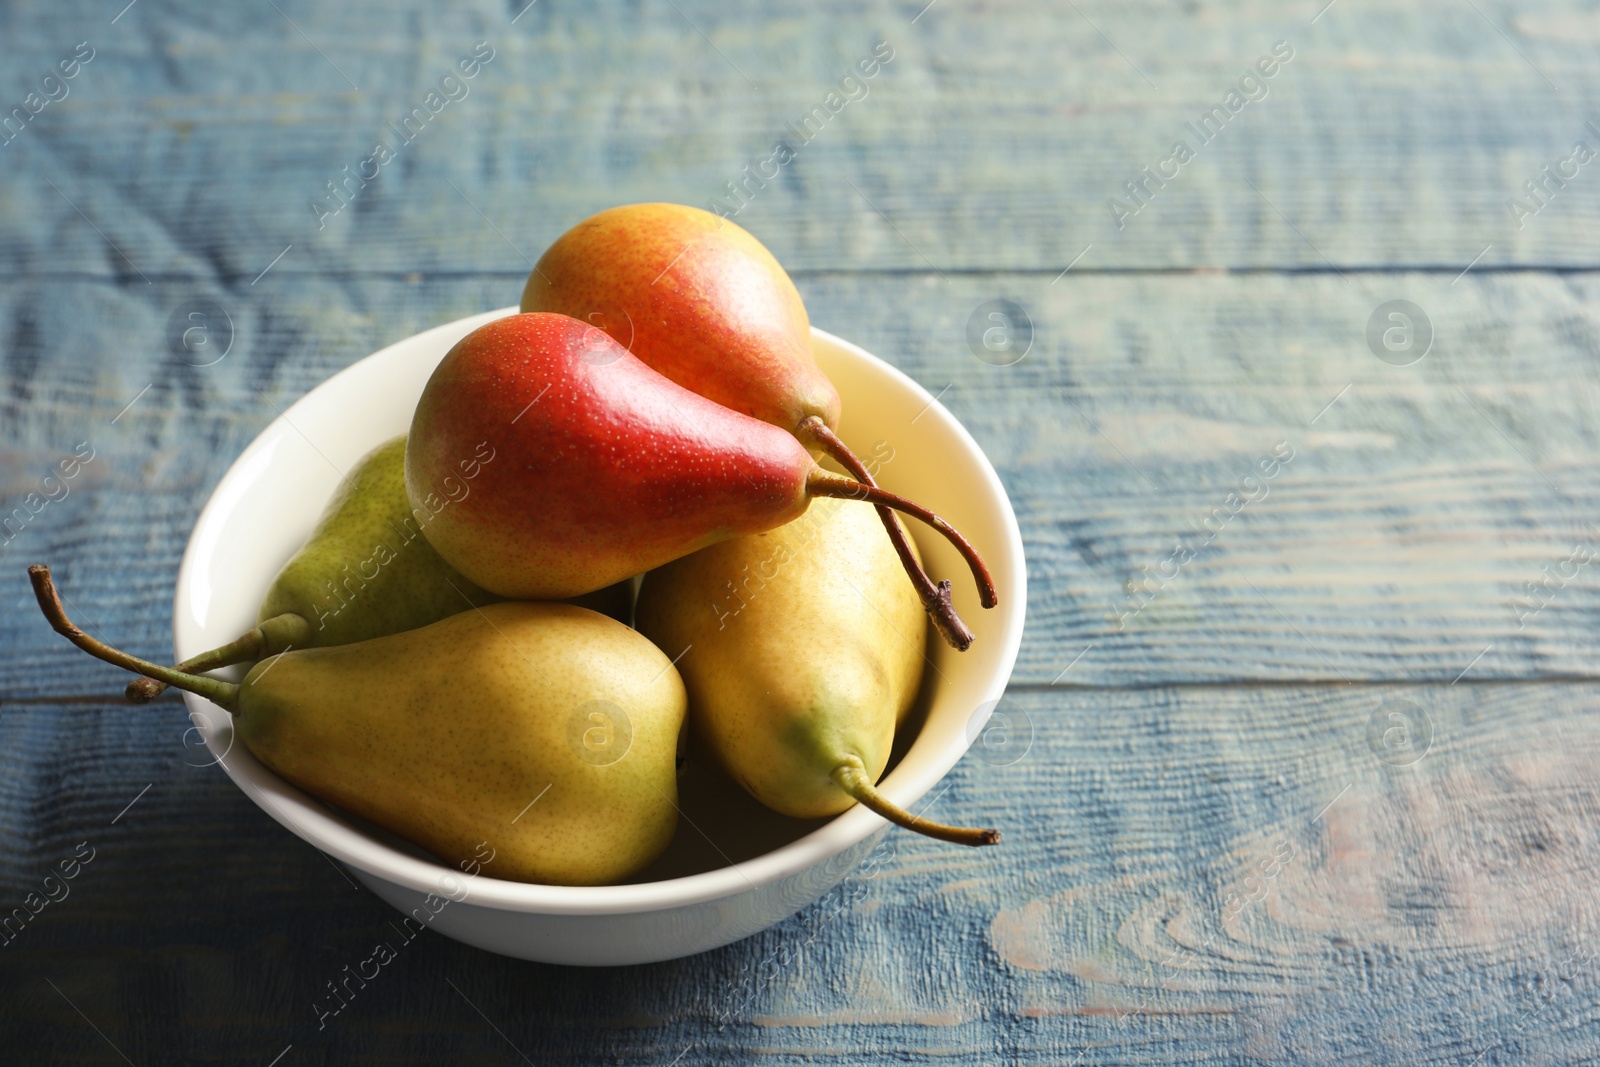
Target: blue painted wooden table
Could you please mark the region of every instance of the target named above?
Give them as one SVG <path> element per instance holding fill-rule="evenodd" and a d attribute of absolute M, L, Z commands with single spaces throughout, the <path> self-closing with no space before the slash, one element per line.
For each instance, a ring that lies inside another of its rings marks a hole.
<path fill-rule="evenodd" d="M 10 4 L 0 17 L 0 354 L 6 386 L 0 424 L 0 909 L 53 898 L 0 946 L 0 1060 L 19 1063 L 1406 1063 L 1577 1063 L 1600 1058 L 1599 566 L 1600 248 L 1600 14 L 1575 2 L 1140 4 L 891 0 L 755 10 L 704 3 L 204 4 L 102 1 Z M 24 564 L 51 561 L 82 619 L 142 655 L 165 656 L 174 572 L 197 511 L 231 459 L 282 408 L 340 367 L 421 328 L 515 301 L 531 259 L 569 225 L 603 206 L 649 199 L 721 205 L 790 267 L 816 323 L 886 356 L 939 395 L 991 455 L 1018 509 L 1031 565 L 1028 633 L 1004 708 L 1032 739 L 1021 759 L 962 761 L 930 814 L 1005 827 L 1003 847 L 971 853 L 903 834 L 874 873 L 763 935 L 692 960 L 593 972 L 509 961 L 428 935 L 319 1030 L 312 1006 L 327 981 L 383 937 L 390 909 L 258 810 L 198 754 L 180 702 L 125 707 L 119 677 L 50 634 L 31 607 Z M 998 299 L 1028 316 L 999 355 L 968 336 Z"/>

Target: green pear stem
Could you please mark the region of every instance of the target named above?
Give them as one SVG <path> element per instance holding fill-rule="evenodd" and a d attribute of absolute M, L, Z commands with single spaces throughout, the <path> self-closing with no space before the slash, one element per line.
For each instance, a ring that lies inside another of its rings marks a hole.
<path fill-rule="evenodd" d="M 262 658 L 263 635 L 257 627 L 249 631 L 234 641 L 176 664 L 173 669 L 181 672 L 199 674 L 238 663 Z M 148 704 L 168 688 L 167 683 L 151 677 L 142 676 L 127 684 L 124 691 L 125 696 L 131 703 Z"/>
<path fill-rule="evenodd" d="M 954 527 L 932 511 L 912 501 L 874 485 L 852 480 L 814 466 L 806 480 L 807 495 L 861 500 L 900 511 L 920 520 L 944 536 L 966 560 L 979 590 L 981 604 L 985 608 L 996 607 L 998 599 L 993 580 L 980 554 Z"/>
<path fill-rule="evenodd" d="M 975 847 L 998 844 L 1001 837 L 999 830 L 955 827 L 927 820 L 911 814 L 893 803 L 879 793 L 868 777 L 864 766 L 858 757 L 850 756 L 843 760 L 832 772 L 831 777 L 835 784 L 862 805 L 889 821 L 904 828 L 947 842 Z"/>
<path fill-rule="evenodd" d="M 311 630 L 309 622 L 299 613 L 283 613 L 266 620 L 231 642 L 199 654 L 176 665 L 173 669 L 188 674 L 198 674 L 244 662 L 253 662 L 284 651 L 293 646 L 304 647 L 309 641 Z M 150 677 L 140 677 L 125 687 L 125 698 L 136 704 L 147 704 L 168 687 L 166 682 Z"/>
<path fill-rule="evenodd" d="M 925 610 L 937 631 L 948 644 L 959 651 L 967 651 L 974 639 L 974 634 L 954 609 L 948 581 L 935 585 L 914 555 L 905 532 L 889 507 L 877 506 L 877 512 Z M 869 486 L 878 486 L 871 473 L 856 455 L 819 416 L 812 415 L 802 421 L 796 431 L 797 436 L 812 438 L 835 460 L 860 482 Z"/>
<path fill-rule="evenodd" d="M 54 629 L 82 650 L 97 658 L 127 670 L 154 678 L 208 699 L 231 713 L 237 709 L 239 688 L 237 684 L 181 671 L 138 658 L 108 645 L 88 635 L 70 621 L 52 579 L 49 566 L 31 565 L 28 570 L 33 589 L 41 611 Z"/>

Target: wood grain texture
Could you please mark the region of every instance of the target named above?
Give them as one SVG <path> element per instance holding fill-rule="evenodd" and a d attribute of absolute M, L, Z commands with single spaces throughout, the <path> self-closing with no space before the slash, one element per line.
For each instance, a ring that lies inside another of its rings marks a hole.
<path fill-rule="evenodd" d="M 47 107 L 5 151 L 12 174 L 0 205 L 36 220 L 0 235 L 0 262 L 11 272 L 88 273 L 127 280 L 193 275 L 244 285 L 292 243 L 276 270 L 298 274 L 520 269 L 573 221 L 614 203 L 659 198 L 703 205 L 757 163 L 883 39 L 895 56 L 739 214 L 792 269 L 1029 270 L 1055 274 L 1093 243 L 1083 269 L 1423 267 L 1453 274 L 1483 252 L 1479 266 L 1592 266 L 1600 228 L 1600 177 L 1584 166 L 1535 216 L 1518 218 L 1505 204 L 1583 140 L 1600 150 L 1588 104 L 1597 90 L 1593 17 L 1573 3 L 1379 6 L 1341 3 L 1311 25 L 1318 3 L 1228 5 L 1150 2 L 1053 9 L 1020 0 L 981 5 L 937 4 L 886 2 L 783 15 L 708 3 L 580 9 L 540 2 L 510 25 L 519 3 L 458 6 L 358 4 L 286 10 L 303 37 L 275 10 L 217 13 L 148 4 L 112 26 L 89 4 L 15 9 L 1 16 L 10 47 L 7 96 L 18 100 L 81 38 L 99 49 L 63 102 Z M 479 40 L 497 57 L 403 149 L 391 130 Z M 1186 131 L 1281 39 L 1295 55 L 1207 144 Z M 1107 205 L 1182 138 L 1197 154 L 1119 230 Z M 309 203 L 381 142 L 399 154 L 321 229 Z M 117 253 L 76 213 L 74 203 L 117 245 Z M 479 226 L 480 210 L 505 236 Z"/>
<path fill-rule="evenodd" d="M 0 108 L 14 108 L 82 40 L 96 56 L 0 153 L 0 521 L 82 442 L 95 459 L 0 548 L 0 909 L 16 906 L 81 845 L 95 851 L 69 888 L 0 949 L 0 1059 L 31 1063 L 512 1063 L 1505 1064 L 1589 1062 L 1596 1053 L 1597 570 L 1568 562 L 1598 539 L 1599 163 L 1588 163 L 1520 220 L 1506 203 L 1583 141 L 1599 150 L 1595 13 L 1578 4 L 1089 4 L 881 2 L 784 10 L 693 2 L 212 7 L 141 2 L 26 4 L 0 10 Z M 1004 715 L 931 799 L 931 817 L 1002 826 L 1003 846 L 973 853 L 894 833 L 879 870 L 764 934 L 691 960 L 596 972 L 520 963 L 423 936 L 323 1030 L 311 1001 L 388 933 L 391 910 L 249 803 L 196 749 L 180 702 L 122 706 L 118 673 L 76 654 L 38 621 L 21 568 L 51 561 L 79 619 L 140 654 L 169 651 L 169 593 L 193 519 L 229 462 L 284 406 L 368 352 L 432 325 L 514 302 L 532 258 L 578 218 L 618 202 L 716 197 L 884 39 L 895 56 L 737 215 L 794 271 L 815 323 L 884 356 L 940 395 L 993 459 L 1017 509 L 1029 559 L 1029 625 Z M 1280 39 L 1295 56 L 1119 230 L 1107 205 Z M 335 215 L 310 209 L 480 40 L 496 57 Z M 1435 338 L 1420 363 L 1392 367 L 1365 340 L 1375 309 L 1400 298 L 1422 306 Z M 1020 363 L 991 366 L 967 342 L 968 319 L 996 298 L 1026 309 L 1034 343 Z M 225 360 L 195 368 L 171 347 L 171 321 L 206 299 L 225 310 L 234 336 Z M 1260 464 L 1281 442 L 1294 456 L 1263 482 Z M 1174 539 L 1198 550 L 1172 574 Z"/>
<path fill-rule="evenodd" d="M 1594 361 L 1596 276 L 1529 272 L 1446 279 L 1429 275 L 1099 276 L 1050 281 L 1032 276 L 820 275 L 800 280 L 815 321 L 898 363 L 967 424 L 999 470 L 1020 517 L 1030 566 L 1030 603 L 1018 682 L 1117 685 L 1180 681 L 1426 679 L 1592 676 L 1600 659 L 1596 566 L 1567 561 L 1576 545 L 1599 551 L 1600 485 L 1592 465 L 1600 392 Z M 174 287 L 153 307 L 125 301 L 101 282 L 73 282 L 43 308 L 35 286 L 0 284 L 0 307 L 39 337 L 59 337 L 76 358 L 60 373 L 38 339 L 16 343 L 8 356 L 17 390 L 0 410 L 17 428 L 11 505 L 82 440 L 98 450 L 65 499 L 48 505 L 1 551 L 0 591 L 14 608 L 0 619 L 10 656 L 0 663 L 0 684 L 18 697 L 49 694 L 65 671 L 80 694 L 110 683 L 116 671 L 86 662 L 34 619 L 22 564 L 43 560 L 60 566 L 64 589 L 107 632 L 147 655 L 168 650 L 169 593 L 188 527 L 232 458 L 279 410 L 340 367 L 416 330 L 512 300 L 521 277 L 435 278 L 365 279 L 344 282 L 345 299 L 330 304 L 327 285 L 290 277 L 273 281 L 272 300 L 213 297 L 232 310 L 236 335 L 229 357 L 209 368 L 188 367 L 162 341 L 169 310 L 211 290 Z M 1437 340 L 1419 364 L 1397 368 L 1375 358 L 1362 337 L 1372 309 L 1399 294 L 1428 308 Z M 1021 303 L 1034 322 L 1034 348 L 1015 366 L 995 367 L 975 357 L 964 335 L 972 311 L 997 296 Z M 1268 480 L 1259 467 L 1280 445 L 1294 456 Z M 1170 562 L 1177 538 L 1196 552 L 1181 568 Z M 74 307 L 104 307 L 91 319 Z"/>
<path fill-rule="evenodd" d="M 115 704 L 13 706 L 0 721 L 8 764 L 50 768 L 52 800 L 27 815 L 27 860 L 0 871 L 0 892 L 17 900 L 81 840 L 98 850 L 62 902 L 48 906 L 3 953 L 0 970 L 12 1040 L 28 1062 L 119 1062 L 42 979 L 51 979 L 135 1062 L 266 1062 L 291 1042 L 301 1063 L 418 1062 L 450 1055 L 518 1062 L 474 1005 L 534 1062 L 795 1063 L 882 1056 L 897 1062 L 1466 1063 L 1575 1062 L 1592 1046 L 1597 926 L 1591 875 L 1599 802 L 1590 768 L 1600 751 L 1600 690 L 1593 683 L 1443 686 L 1183 686 L 1117 691 L 1015 689 L 1003 704 L 1027 750 L 963 760 L 929 810 L 942 819 L 994 819 L 1007 833 L 1001 848 L 970 852 L 895 833 L 881 873 L 755 938 L 691 960 L 594 972 L 519 963 L 425 936 L 320 1032 L 310 1005 L 324 982 L 389 934 L 387 909 L 254 809 L 215 769 L 185 768 L 180 705 L 166 700 L 134 716 Z M 1414 726 L 1410 750 L 1369 744 L 1373 714 L 1404 707 Z M 151 790 L 113 826 L 110 820 L 150 782 Z M 47 733 L 55 761 L 28 742 Z"/>

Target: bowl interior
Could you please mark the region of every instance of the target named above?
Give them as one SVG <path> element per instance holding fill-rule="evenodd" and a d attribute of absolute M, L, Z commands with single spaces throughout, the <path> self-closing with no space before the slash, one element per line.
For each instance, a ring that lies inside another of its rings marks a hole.
<path fill-rule="evenodd" d="M 1021 541 L 1014 514 L 998 479 L 975 442 L 925 390 L 884 362 L 822 331 L 813 330 L 814 354 L 845 400 L 841 436 L 876 469 L 878 481 L 939 511 L 983 551 L 996 580 L 1001 606 L 982 610 L 966 566 L 941 537 L 910 523 L 930 575 L 952 580 L 957 608 L 978 636 L 970 651 L 960 654 L 932 640 L 921 702 L 924 724 L 881 785 L 894 801 L 912 807 L 962 755 L 1002 693 L 1020 644 L 1026 593 Z M 270 424 L 226 473 L 198 520 L 180 569 L 174 608 L 174 641 L 179 660 L 229 640 L 253 625 L 260 598 L 282 564 L 303 543 L 344 474 L 375 444 L 406 431 L 417 399 L 434 367 L 454 343 L 479 325 L 517 310 L 509 308 L 464 319 L 416 335 L 358 362 L 317 387 Z M 839 853 L 883 825 L 878 817 L 857 807 L 832 820 L 796 821 L 769 812 L 718 775 L 690 770 L 681 786 L 685 823 L 668 852 L 628 885 L 578 889 L 524 884 L 479 876 L 470 880 L 470 898 L 475 904 L 527 911 L 585 914 L 679 906 L 733 894 L 787 876 Z M 424 892 L 435 891 L 452 869 L 300 791 L 263 766 L 235 741 L 229 715 L 204 700 L 185 693 L 190 712 L 216 762 L 270 815 L 318 848 L 380 878 Z"/>

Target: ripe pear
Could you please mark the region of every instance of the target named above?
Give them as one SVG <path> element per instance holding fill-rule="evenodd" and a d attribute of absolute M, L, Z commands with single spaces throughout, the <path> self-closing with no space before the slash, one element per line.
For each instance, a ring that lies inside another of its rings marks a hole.
<path fill-rule="evenodd" d="M 510 598 L 556 598 L 581 594 L 670 561 L 728 537 L 774 528 L 799 516 L 814 496 L 846 497 L 891 505 L 933 526 L 965 555 L 981 588 L 993 599 L 993 583 L 973 547 L 937 515 L 897 496 L 823 470 L 793 435 L 692 393 L 655 372 L 602 332 L 562 314 L 517 314 L 484 325 L 461 340 L 441 361 L 419 399 L 407 445 L 406 482 L 412 504 L 439 511 L 425 534 L 446 561 L 483 588 Z M 436 507 L 440 491 L 455 475 L 459 458 L 487 449 L 498 458 L 482 466 L 471 494 L 445 508 Z"/>
<path fill-rule="evenodd" d="M 236 735 L 261 762 L 295 785 L 421 846 L 452 866 L 471 857 L 483 841 L 495 849 L 492 877 L 551 884 L 612 884 L 644 866 L 667 846 L 677 825 L 675 751 L 685 712 L 685 687 L 669 659 L 638 633 L 603 615 L 570 604 L 505 602 L 467 611 L 411 631 L 346 645 L 285 652 L 261 660 L 236 684 L 170 669 L 129 656 L 82 633 L 66 616 L 46 567 L 29 568 L 37 599 L 54 628 L 95 657 L 203 696 L 233 714 Z"/>
<path fill-rule="evenodd" d="M 405 437 L 401 435 L 377 447 L 359 461 L 333 497 L 308 540 L 282 568 L 269 587 L 258 612 L 257 626 L 233 641 L 184 661 L 176 668 L 187 673 L 201 673 L 232 664 L 259 660 L 287 649 L 340 645 L 405 631 L 499 599 L 474 584 L 443 561 L 421 533 L 432 512 L 410 507 L 404 484 Z M 580 598 L 580 603 L 626 623 L 632 594 L 625 582 Z M 144 704 L 167 688 L 163 682 L 143 677 L 127 685 L 127 698 Z M 451 485 L 471 489 L 472 481 L 456 478 Z"/>
<path fill-rule="evenodd" d="M 836 433 L 842 407 L 837 389 L 818 367 L 812 353 L 809 317 L 798 290 L 775 257 L 755 236 L 729 220 L 696 208 L 671 203 L 643 203 L 607 209 L 577 224 L 550 246 L 528 277 L 520 304 L 522 312 L 558 312 L 607 332 L 648 366 L 688 389 L 732 409 L 790 431 L 809 448 L 828 453 L 861 483 L 876 485 L 870 472 Z M 926 574 L 887 507 L 879 507 L 880 518 L 923 605 L 946 642 L 965 651 L 974 637 L 951 603 L 948 583 L 936 585 Z"/>
<path fill-rule="evenodd" d="M 644 203 L 611 208 L 580 222 L 550 245 L 527 280 L 520 303 L 523 312 L 559 312 L 606 331 L 645 363 L 686 388 L 734 410 L 791 431 L 813 414 L 834 427 L 841 411 L 838 391 L 817 366 L 811 350 L 808 313 L 792 281 L 770 251 L 745 229 L 714 214 L 692 207 L 667 203 Z"/>
<path fill-rule="evenodd" d="M 646 574 L 635 610 L 640 631 L 677 659 L 689 696 L 691 736 L 737 781 L 766 806 L 799 819 L 835 815 L 857 802 L 910 829 L 965 844 L 993 844 L 998 833 L 942 826 L 910 815 L 883 798 L 874 787 L 889 758 L 896 728 L 915 700 L 924 666 L 926 623 L 918 600 L 898 575 L 899 561 L 869 512 L 836 500 L 818 500 L 802 518 L 769 532 L 725 541 Z"/>

